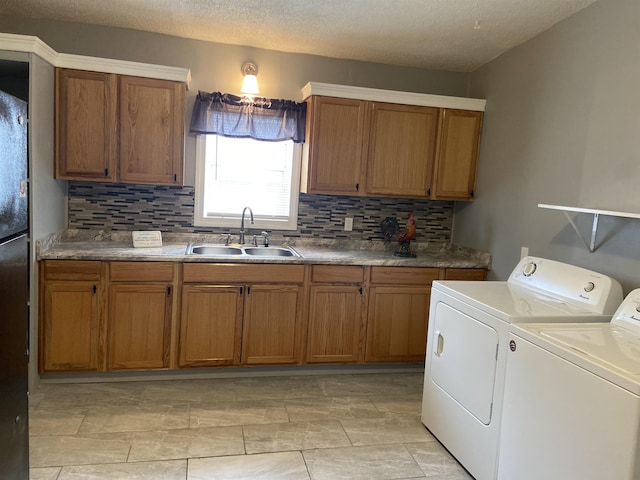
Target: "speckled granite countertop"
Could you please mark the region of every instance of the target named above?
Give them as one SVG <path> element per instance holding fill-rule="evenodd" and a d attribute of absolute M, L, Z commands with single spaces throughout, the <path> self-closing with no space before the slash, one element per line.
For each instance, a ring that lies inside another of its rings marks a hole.
<path fill-rule="evenodd" d="M 276 246 L 288 246 L 294 249 L 301 257 L 206 256 L 186 253 L 188 244 L 223 244 L 225 235 L 181 234 L 163 233 L 163 246 L 159 248 L 132 248 L 131 232 L 110 232 L 90 230 L 67 230 L 37 242 L 37 260 L 64 259 L 69 260 L 148 261 L 227 263 L 333 264 L 338 265 L 395 266 L 450 268 L 490 268 L 491 256 L 486 253 L 451 244 L 427 244 L 413 243 L 412 248 L 417 258 L 404 258 L 393 256 L 395 244 L 389 245 L 381 241 L 362 241 L 278 238 L 275 234 L 271 237 L 271 245 Z"/>

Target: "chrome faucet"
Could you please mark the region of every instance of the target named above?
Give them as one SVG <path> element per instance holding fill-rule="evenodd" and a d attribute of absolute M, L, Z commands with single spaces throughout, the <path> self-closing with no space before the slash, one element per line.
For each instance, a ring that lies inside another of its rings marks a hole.
<path fill-rule="evenodd" d="M 253 213 L 250 207 L 245 207 L 243 210 L 241 218 L 241 223 L 239 235 L 239 242 L 242 246 L 245 242 L 245 228 L 244 230 L 245 213 L 248 209 L 249 210 L 250 216 L 250 223 L 253 224 L 254 220 Z"/>

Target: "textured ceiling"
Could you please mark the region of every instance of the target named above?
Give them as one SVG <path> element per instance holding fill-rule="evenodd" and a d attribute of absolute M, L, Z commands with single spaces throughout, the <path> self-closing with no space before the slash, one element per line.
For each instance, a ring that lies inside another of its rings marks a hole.
<path fill-rule="evenodd" d="M 471 71 L 589 5 L 596 0 L 0 0 L 0 14 L 24 17 L 42 18 L 128 28 L 188 38 L 289 52 L 313 54 L 330 57 L 453 71 Z"/>

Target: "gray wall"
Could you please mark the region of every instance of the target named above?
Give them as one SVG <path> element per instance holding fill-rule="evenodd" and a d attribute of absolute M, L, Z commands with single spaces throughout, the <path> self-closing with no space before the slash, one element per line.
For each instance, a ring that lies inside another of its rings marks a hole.
<path fill-rule="evenodd" d="M 302 101 L 301 88 L 309 81 L 457 96 L 466 96 L 468 91 L 468 74 L 436 71 L 345 60 L 309 55 L 296 54 L 191 40 L 175 37 L 131 30 L 46 20 L 14 18 L 0 15 L 0 32 L 38 36 L 55 50 L 59 52 L 187 68 L 191 69 L 193 79 L 190 90 L 187 94 L 187 125 L 189 125 L 194 99 L 199 89 L 208 92 L 219 91 L 238 94 L 242 81 L 241 65 L 247 61 L 252 61 L 258 65 L 258 79 L 262 97 L 283 98 Z M 195 174 L 195 137 L 189 136 L 186 143 L 185 170 L 185 183 L 193 186 Z"/>
<path fill-rule="evenodd" d="M 40 240 L 51 234 L 64 230 L 67 224 L 67 182 L 53 180 L 54 150 L 54 132 L 52 120 L 54 113 L 54 67 L 34 54 L 30 54 L 29 79 L 29 148 L 30 174 L 30 230 L 32 240 Z M 32 260 L 31 278 L 30 361 L 29 375 L 30 390 L 35 390 L 38 380 L 37 364 L 38 358 L 38 267 L 36 262 Z M 35 242 L 31 242 L 31 260 L 36 258 Z"/>
<path fill-rule="evenodd" d="M 565 261 L 606 273 L 620 280 L 626 292 L 640 286 L 640 220 L 601 217 L 596 251 L 591 254 L 560 212 L 536 208 L 538 202 L 640 213 L 640 60 L 640 3 L 636 0 L 600 0 L 546 32 L 491 62 L 471 75 L 471 95 L 486 98 L 487 104 L 480 158 L 476 201 L 471 205 L 456 204 L 453 242 L 488 251 L 494 255 L 492 279 L 505 279 L 518 260 L 521 246 L 529 246 L 530 254 Z M 592 216 L 578 213 L 576 220 L 584 235 L 588 237 Z"/>

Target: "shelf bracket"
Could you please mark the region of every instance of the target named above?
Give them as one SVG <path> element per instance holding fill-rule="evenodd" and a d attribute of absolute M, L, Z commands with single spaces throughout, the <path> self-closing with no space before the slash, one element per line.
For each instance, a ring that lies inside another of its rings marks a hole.
<path fill-rule="evenodd" d="M 595 252 L 596 246 L 596 240 L 599 217 L 600 215 L 616 217 L 640 219 L 640 213 L 634 213 L 614 211 L 598 209 L 573 207 L 556 205 L 542 204 L 538 204 L 539 209 L 540 208 L 563 211 L 567 219 L 575 231 L 585 244 L 591 253 Z M 593 221 L 590 242 L 587 241 L 580 232 L 572 218 L 570 217 L 569 212 L 592 214 L 593 216 Z"/>
<path fill-rule="evenodd" d="M 576 224 L 567 211 L 563 211 L 565 216 L 574 230 L 577 234 L 583 241 L 591 253 L 595 252 L 596 247 L 595 247 L 597 232 L 599 217 L 599 213 L 593 213 L 593 221 L 592 225 L 590 242 L 587 241 L 578 229 Z"/>

